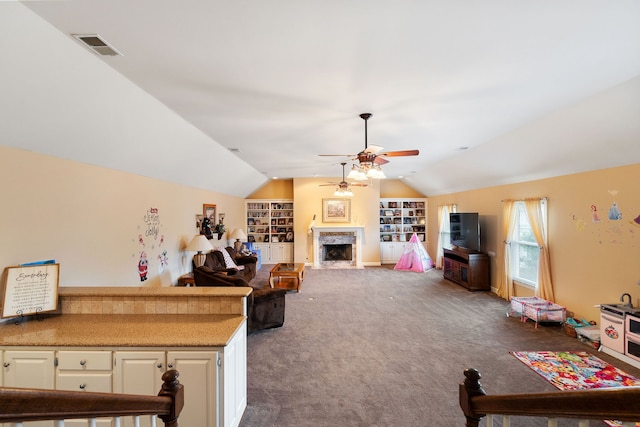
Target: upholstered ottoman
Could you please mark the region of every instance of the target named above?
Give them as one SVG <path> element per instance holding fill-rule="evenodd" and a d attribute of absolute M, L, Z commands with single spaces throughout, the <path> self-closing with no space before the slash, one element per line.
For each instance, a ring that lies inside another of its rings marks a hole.
<path fill-rule="evenodd" d="M 248 308 L 248 334 L 260 330 L 279 327 L 283 326 L 285 313 L 285 296 L 287 292 L 285 289 L 273 288 L 268 287 L 254 290 L 248 298 L 250 305 Z"/>

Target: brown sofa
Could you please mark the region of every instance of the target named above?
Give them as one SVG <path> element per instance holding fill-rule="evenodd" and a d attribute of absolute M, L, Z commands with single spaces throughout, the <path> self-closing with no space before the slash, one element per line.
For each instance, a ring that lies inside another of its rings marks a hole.
<path fill-rule="evenodd" d="M 256 271 L 257 257 L 253 256 L 244 256 L 236 253 L 232 247 L 227 247 L 220 250 L 214 249 L 206 255 L 204 265 L 214 271 L 223 272 L 230 276 L 238 276 L 249 282 L 255 277 Z M 227 255 L 227 260 L 225 263 L 225 254 L 221 251 L 225 251 Z M 196 269 L 195 264 L 193 265 L 194 275 Z"/>
<path fill-rule="evenodd" d="M 247 333 L 250 334 L 260 330 L 281 327 L 284 322 L 286 289 L 272 288 L 266 283 L 261 287 L 256 284 L 249 284 L 240 274 L 230 275 L 220 271 L 213 270 L 205 265 L 194 269 L 194 280 L 196 287 L 205 286 L 241 286 L 254 288 L 252 292 L 247 298 Z"/>

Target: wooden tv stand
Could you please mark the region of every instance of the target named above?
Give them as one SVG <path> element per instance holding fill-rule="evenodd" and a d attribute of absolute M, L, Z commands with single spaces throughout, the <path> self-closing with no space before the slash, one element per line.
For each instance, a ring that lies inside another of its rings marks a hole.
<path fill-rule="evenodd" d="M 443 249 L 444 255 L 444 278 L 459 284 L 471 291 L 482 290 L 490 290 L 489 259 L 488 255 L 484 253 L 459 249 Z"/>

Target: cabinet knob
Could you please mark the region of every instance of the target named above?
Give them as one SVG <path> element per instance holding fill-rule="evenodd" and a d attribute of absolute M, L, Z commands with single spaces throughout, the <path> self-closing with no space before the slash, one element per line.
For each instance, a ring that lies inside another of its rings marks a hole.
<path fill-rule="evenodd" d="M 79 385 L 79 387 L 82 391 L 83 390 L 86 388 L 86 384 L 83 383 Z"/>
<path fill-rule="evenodd" d="M 8 362 L 4 362 L 3 365 L 5 368 L 9 367 L 10 365 L 10 363 Z"/>
<path fill-rule="evenodd" d="M 169 369 L 173 369 L 174 366 L 173 363 L 169 363 L 168 366 Z"/>
<path fill-rule="evenodd" d="M 157 366 L 157 368 L 161 369 L 163 366 L 163 364 L 162 363 L 158 363 Z"/>
<path fill-rule="evenodd" d="M 80 363 L 81 366 L 85 366 L 86 364 L 86 360 L 81 360 Z"/>

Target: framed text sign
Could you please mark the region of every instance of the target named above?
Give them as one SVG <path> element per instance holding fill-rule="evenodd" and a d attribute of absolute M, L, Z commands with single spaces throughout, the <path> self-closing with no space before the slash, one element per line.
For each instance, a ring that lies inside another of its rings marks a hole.
<path fill-rule="evenodd" d="M 12 267 L 7 267 L 7 278 L 4 294 L 2 316 L 4 318 L 24 316 L 53 311 L 57 310 L 59 270 L 59 264 L 44 264 L 40 265 Z"/>

